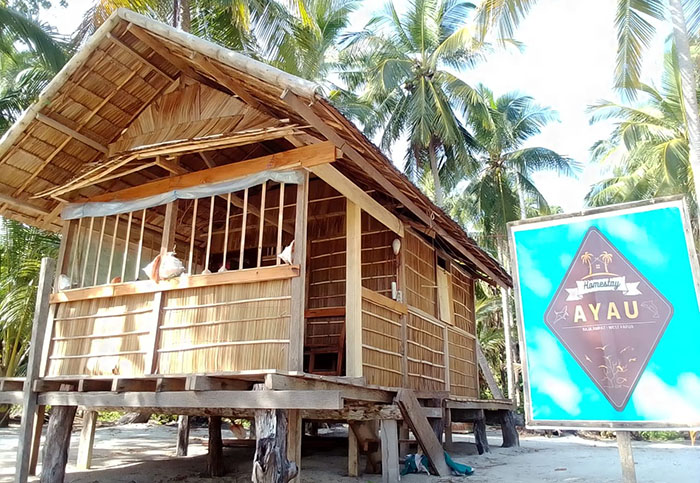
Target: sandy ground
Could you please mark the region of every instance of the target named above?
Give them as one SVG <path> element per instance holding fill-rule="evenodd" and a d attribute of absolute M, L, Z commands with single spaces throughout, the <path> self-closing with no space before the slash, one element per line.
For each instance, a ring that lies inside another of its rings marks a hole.
<path fill-rule="evenodd" d="M 206 428 L 192 428 L 189 457 L 173 458 L 176 430 L 174 426 L 140 424 L 124 426 L 103 427 L 97 428 L 92 471 L 77 471 L 74 466 L 79 432 L 73 433 L 67 481 L 85 483 L 101 482 L 148 483 L 175 482 L 249 482 L 253 452 L 252 448 L 224 448 L 228 474 L 225 478 L 208 479 L 201 476 L 206 464 Z M 572 436 L 547 438 L 540 436 L 521 438 L 521 448 L 499 448 L 500 440 L 498 431 L 488 431 L 491 453 L 476 456 L 471 435 L 455 435 L 455 447 L 451 452 L 456 460 L 474 466 L 476 474 L 466 478 L 441 478 L 413 474 L 403 478 L 407 483 L 462 481 L 497 482 L 620 482 L 619 459 L 614 443 L 591 441 Z M 700 483 L 700 448 L 681 441 L 669 443 L 634 442 L 638 482 Z M 346 477 L 346 448 L 340 445 L 328 443 L 304 448 L 302 463 L 302 478 L 306 483 L 381 482 L 381 475 L 367 475 L 357 478 Z M 17 426 L 0 430 L 0 482 L 12 481 L 17 443 Z M 232 436 L 224 432 L 225 439 Z"/>

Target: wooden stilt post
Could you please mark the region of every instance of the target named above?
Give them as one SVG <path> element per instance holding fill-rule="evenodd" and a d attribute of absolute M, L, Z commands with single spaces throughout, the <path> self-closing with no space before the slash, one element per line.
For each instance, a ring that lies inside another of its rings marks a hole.
<path fill-rule="evenodd" d="M 363 373 L 362 354 L 362 303 L 361 242 L 362 238 L 361 229 L 361 207 L 346 199 L 346 297 L 346 375 L 353 377 L 362 377 Z"/>
<path fill-rule="evenodd" d="M 211 477 L 223 476 L 225 472 L 223 460 L 223 445 L 221 433 L 221 416 L 210 416 L 209 419 L 208 430 L 209 434 L 208 445 L 207 468 L 207 474 Z"/>
<path fill-rule="evenodd" d="M 19 483 L 26 483 L 30 470 L 33 448 L 36 454 L 38 446 L 38 440 L 36 436 L 35 423 L 43 422 L 43 409 L 38 408 L 37 395 L 33 390 L 33 383 L 40 373 L 41 360 L 44 344 L 50 342 L 45 340 L 47 327 L 50 314 L 49 299 L 51 291 L 51 285 L 54 279 L 56 263 L 53 259 L 45 258 L 42 260 L 34 315 L 32 326 L 31 342 L 28 360 L 27 373 L 24 389 L 21 425 L 18 442 L 16 473 L 15 481 Z"/>
<path fill-rule="evenodd" d="M 486 433 L 486 429 L 485 418 L 483 416 L 475 420 L 473 424 L 475 441 L 477 448 L 478 454 L 482 454 L 486 452 L 490 452 L 489 446 Z"/>
<path fill-rule="evenodd" d="M 398 483 L 400 471 L 399 467 L 398 444 L 398 429 L 396 420 L 382 420 L 380 434 L 381 440 L 382 462 L 382 483 Z"/>
<path fill-rule="evenodd" d="M 512 411 L 508 410 L 499 410 L 499 416 L 501 427 L 503 440 L 502 447 L 519 447 L 519 436 L 515 426 L 515 419 Z"/>
<path fill-rule="evenodd" d="M 29 475 L 35 476 L 40 450 L 40 444 L 45 415 L 45 405 L 41 405 L 37 407 L 34 417 L 34 421 L 33 425 L 34 429 L 33 437 L 31 445 L 31 449 L 29 469 Z"/>
<path fill-rule="evenodd" d="M 301 414 L 301 410 L 287 410 L 288 423 L 287 444 L 287 459 L 296 465 L 297 469 L 297 475 L 289 481 L 297 483 L 301 481 L 300 473 L 301 469 L 301 449 L 303 433 L 303 428 Z"/>
<path fill-rule="evenodd" d="M 187 456 L 188 452 L 188 448 L 190 428 L 190 416 L 182 415 L 178 415 L 178 430 L 177 435 L 176 456 Z"/>
<path fill-rule="evenodd" d="M 86 410 L 83 419 L 83 425 L 80 438 L 78 454 L 76 466 L 79 469 L 90 469 L 91 465 L 92 456 L 97 418 L 98 414 L 97 411 L 91 410 Z"/>
<path fill-rule="evenodd" d="M 256 448 L 253 465 L 252 478 L 252 483 L 286 483 L 294 479 L 298 473 L 298 469 L 295 463 L 288 460 L 288 452 L 287 447 L 289 420 L 287 410 L 274 409 L 255 410 Z M 297 417 L 293 415 L 295 428 L 299 428 L 299 435 L 302 436 L 299 426 L 301 418 L 300 413 Z M 266 390 L 265 384 L 256 384 L 253 389 L 257 391 Z"/>
<path fill-rule="evenodd" d="M 348 476 L 353 477 L 359 476 L 359 451 L 358 440 L 351 426 L 348 423 Z"/>
<path fill-rule="evenodd" d="M 443 408 L 444 414 L 444 445 L 443 445 L 446 450 L 449 450 L 453 444 L 452 429 L 451 409 L 447 407 Z"/>
<path fill-rule="evenodd" d="M 637 483 L 633 452 L 631 444 L 631 433 L 628 431 L 617 431 L 616 434 L 620 459 L 622 471 L 622 483 Z"/>
<path fill-rule="evenodd" d="M 54 406 L 49 420 L 46 437 L 40 482 L 43 483 L 63 483 L 65 478 L 65 471 L 68 458 L 68 454 L 70 443 L 71 432 L 77 408 L 76 406 Z"/>

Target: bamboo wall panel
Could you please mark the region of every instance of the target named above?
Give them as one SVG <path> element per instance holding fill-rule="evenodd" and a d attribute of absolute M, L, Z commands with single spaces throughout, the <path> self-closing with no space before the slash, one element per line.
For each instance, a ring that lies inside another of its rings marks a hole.
<path fill-rule="evenodd" d="M 367 213 L 363 211 L 362 216 L 362 286 L 379 293 L 387 297 L 391 297 L 391 283 L 396 282 L 397 270 L 397 260 L 392 248 L 392 242 L 398 237 L 393 232 Z"/>
<path fill-rule="evenodd" d="M 457 329 L 448 328 L 450 383 L 450 394 L 455 396 L 468 397 L 479 397 L 477 364 L 476 357 L 476 339 Z"/>
<path fill-rule="evenodd" d="M 148 348 L 150 322 L 152 318 L 153 294 L 87 300 L 58 304 L 54 321 L 54 329 L 46 376 L 106 375 L 133 376 L 144 375 L 144 358 Z"/>
<path fill-rule="evenodd" d="M 406 351 L 408 362 L 409 387 L 418 390 L 445 390 L 445 369 L 444 340 L 444 324 L 429 316 L 417 312 L 409 307 L 409 311 L 407 323 L 407 342 Z"/>
<path fill-rule="evenodd" d="M 290 312 L 290 280 L 280 280 L 200 288 L 166 293 L 159 339 L 157 368 L 160 374 L 198 373 L 272 369 L 287 370 Z"/>
<path fill-rule="evenodd" d="M 406 299 L 407 303 L 433 316 L 437 316 L 437 287 L 435 261 L 435 249 L 412 231 L 407 230 L 404 240 L 406 275 Z"/>
<path fill-rule="evenodd" d="M 453 311 L 454 326 L 472 335 L 476 334 L 474 307 L 474 280 L 461 269 L 453 263 L 451 268 L 452 280 Z"/>
<path fill-rule="evenodd" d="M 399 313 L 377 304 L 363 297 L 362 306 L 362 338 L 363 348 L 362 353 L 363 375 L 369 384 L 393 387 L 401 387 L 403 382 L 402 371 L 401 322 Z"/>

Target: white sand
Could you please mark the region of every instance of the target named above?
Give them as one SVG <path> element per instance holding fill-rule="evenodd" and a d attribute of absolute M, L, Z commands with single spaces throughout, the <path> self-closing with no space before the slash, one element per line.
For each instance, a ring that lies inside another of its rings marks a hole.
<path fill-rule="evenodd" d="M 206 428 L 192 428 L 189 457 L 179 459 L 173 456 L 176 437 L 176 427 L 141 424 L 124 426 L 97 428 L 92 471 L 77 471 L 74 466 L 79 432 L 73 434 L 67 481 L 84 483 L 101 482 L 149 483 L 172 482 L 249 482 L 253 452 L 251 448 L 224 448 L 228 472 L 225 478 L 208 479 L 200 477 L 206 466 Z M 499 432 L 488 431 L 492 452 L 481 456 L 475 455 L 471 435 L 456 435 L 456 445 L 451 453 L 456 460 L 476 467 L 476 475 L 466 478 L 442 478 L 413 475 L 404 478 L 408 483 L 425 481 L 534 482 L 620 482 L 618 454 L 614 442 L 597 442 L 570 436 L 559 438 L 531 437 L 521 438 L 521 448 L 501 449 Z M 688 442 L 667 443 L 634 442 L 638 482 L 700 483 L 700 447 L 691 447 Z M 381 475 L 365 475 L 358 478 L 346 477 L 346 451 L 334 445 L 316 446 L 311 453 L 305 448 L 302 463 L 302 479 L 306 482 L 328 483 L 343 482 L 376 482 L 381 480 Z M 17 441 L 17 426 L 0 430 L 0 482 L 12 481 Z M 233 437 L 225 432 L 224 438 Z"/>

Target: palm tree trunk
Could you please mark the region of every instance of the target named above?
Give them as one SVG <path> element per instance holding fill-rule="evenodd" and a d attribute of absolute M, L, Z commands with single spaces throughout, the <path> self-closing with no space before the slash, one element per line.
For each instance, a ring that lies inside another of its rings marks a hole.
<path fill-rule="evenodd" d="M 190 4 L 190 0 L 180 0 L 181 16 L 181 26 L 180 26 L 182 30 L 189 33 L 191 29 L 191 17 Z"/>
<path fill-rule="evenodd" d="M 693 62 L 691 58 L 688 34 L 681 0 L 669 0 L 669 6 L 673 28 L 673 33 L 677 51 L 678 62 L 681 79 L 683 102 L 689 145 L 689 160 L 693 174 L 696 201 L 700 195 L 700 118 L 698 114 L 698 109 L 696 89 L 696 81 Z"/>
<path fill-rule="evenodd" d="M 439 172 L 437 164 L 436 153 L 436 148 L 435 143 L 432 138 L 428 147 L 431 171 L 433 179 L 434 184 L 435 200 L 436 204 L 441 207 L 443 206 L 444 196 L 439 176 Z"/>
<path fill-rule="evenodd" d="M 526 204 L 525 199 L 525 195 L 522 184 L 518 178 L 517 186 L 519 199 L 520 209 L 520 219 L 523 220 L 527 218 Z"/>

